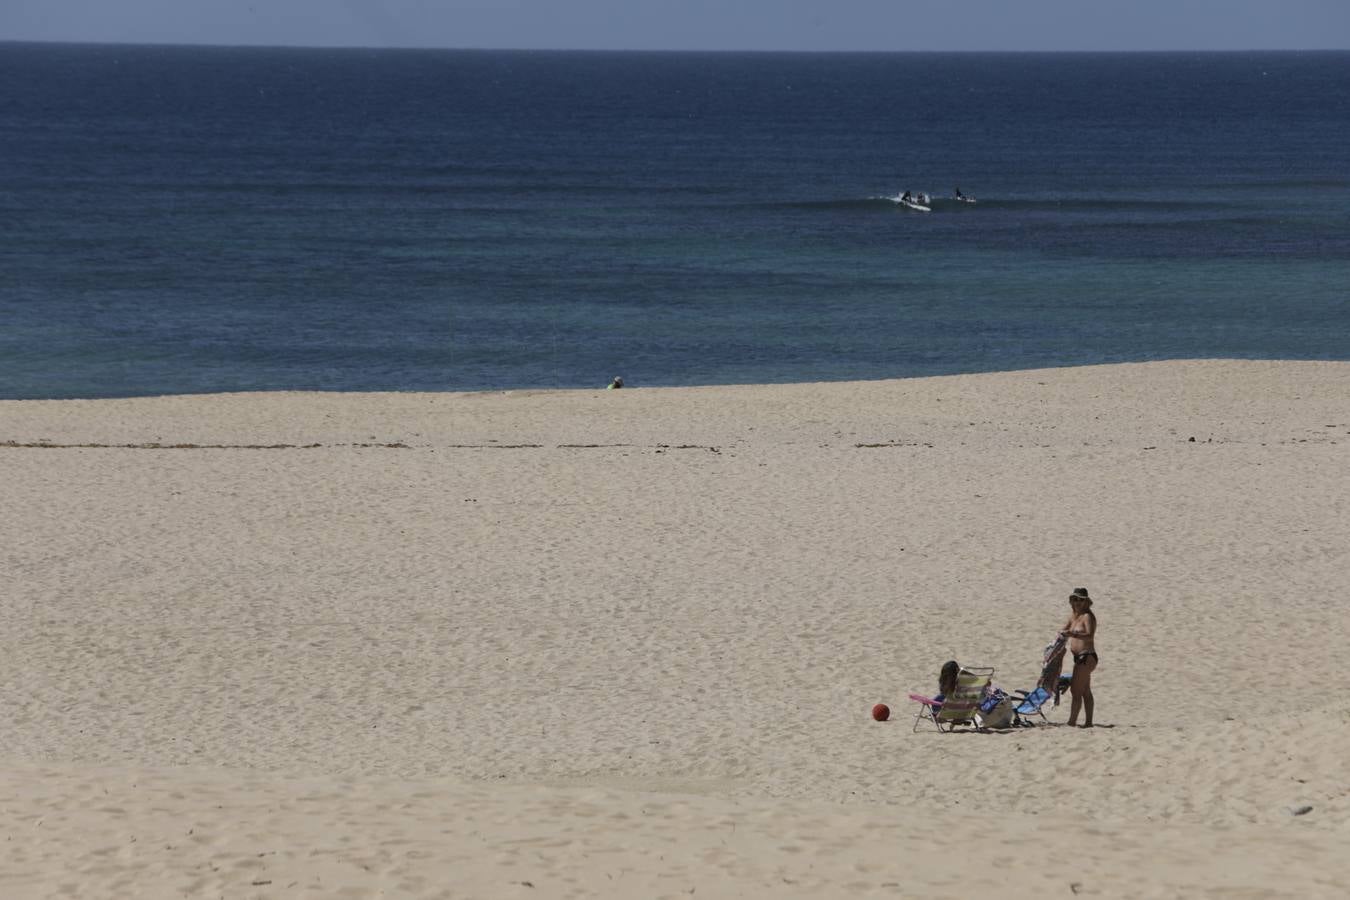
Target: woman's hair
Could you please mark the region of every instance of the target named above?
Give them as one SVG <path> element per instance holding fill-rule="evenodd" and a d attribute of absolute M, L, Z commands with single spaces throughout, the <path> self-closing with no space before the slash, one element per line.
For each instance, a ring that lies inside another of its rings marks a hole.
<path fill-rule="evenodd" d="M 940 672 L 939 683 L 939 690 L 945 695 L 949 695 L 956 690 L 960 668 L 958 663 L 955 660 L 944 663 Z"/>

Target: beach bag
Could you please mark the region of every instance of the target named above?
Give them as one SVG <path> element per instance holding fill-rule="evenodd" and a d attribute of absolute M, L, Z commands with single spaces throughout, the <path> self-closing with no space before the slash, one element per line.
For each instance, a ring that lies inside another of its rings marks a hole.
<path fill-rule="evenodd" d="M 1015 718 L 1015 712 L 1014 705 L 1010 696 L 1000 688 L 992 687 L 986 689 L 985 694 L 979 705 L 980 725 L 987 728 L 1003 728 L 1010 727 Z"/>

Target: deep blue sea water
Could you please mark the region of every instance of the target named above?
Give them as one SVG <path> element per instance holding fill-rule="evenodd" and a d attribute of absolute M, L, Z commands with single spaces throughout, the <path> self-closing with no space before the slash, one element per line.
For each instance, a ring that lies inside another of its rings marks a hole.
<path fill-rule="evenodd" d="M 522 387 L 600 387 L 618 373 L 632 386 L 851 379 L 1192 357 L 1350 359 L 1350 53 L 1116 54 L 735 54 L 317 50 L 0 44 L 0 398 L 116 396 L 230 390 L 469 390 Z M 937 195 L 931 214 L 908 211 L 885 199 L 906 188 Z M 968 206 L 945 200 L 957 185 L 980 202 Z"/>

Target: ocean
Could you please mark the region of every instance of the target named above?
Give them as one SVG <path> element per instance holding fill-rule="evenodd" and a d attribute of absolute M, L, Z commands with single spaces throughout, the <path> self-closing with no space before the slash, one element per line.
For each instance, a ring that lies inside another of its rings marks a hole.
<path fill-rule="evenodd" d="M 471 390 L 601 387 L 618 374 L 632 387 L 864 379 L 1180 358 L 1350 359 L 1350 53 L 966 54 L 736 54 L 231 48 L 0 43 L 0 398 L 69 398 L 266 390 Z M 909 210 L 890 199 L 905 189 L 932 194 L 931 213 Z M 978 203 L 952 201 L 957 186 Z"/>

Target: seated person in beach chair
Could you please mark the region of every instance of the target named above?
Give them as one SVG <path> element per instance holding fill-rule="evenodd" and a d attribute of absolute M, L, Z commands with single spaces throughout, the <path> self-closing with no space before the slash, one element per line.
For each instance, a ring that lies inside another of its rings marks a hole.
<path fill-rule="evenodd" d="M 931 720 L 939 730 L 953 731 L 957 725 L 967 725 L 973 728 L 980 728 L 980 704 L 992 679 L 993 668 L 962 668 L 954 661 L 950 661 L 943 666 L 939 679 L 939 691 L 937 697 L 931 698 L 911 693 L 908 697 L 921 705 L 916 717 L 913 730 L 917 731 L 921 720 Z"/>
<path fill-rule="evenodd" d="M 937 692 L 931 699 L 917 694 L 909 694 L 910 699 L 920 703 L 920 709 L 916 716 L 915 731 L 919 720 L 926 719 L 933 719 L 941 708 L 947 694 L 954 693 L 957 687 L 960 666 L 955 660 L 945 662 L 940 671 Z"/>

